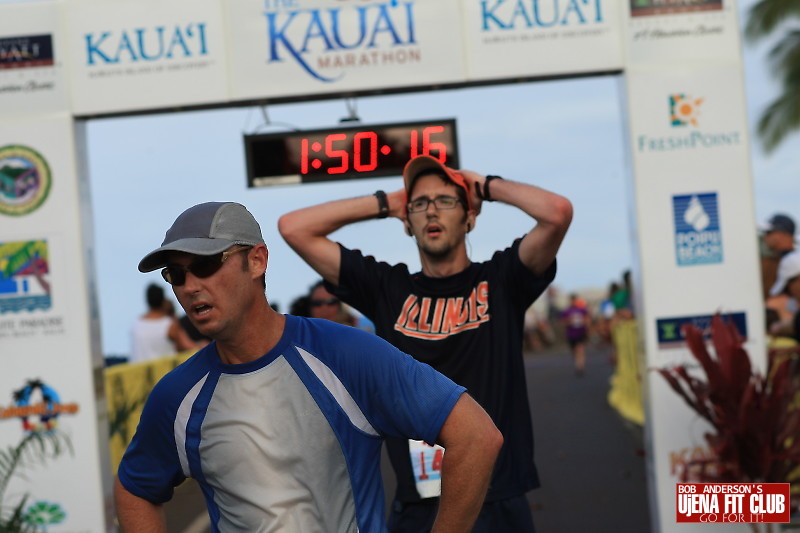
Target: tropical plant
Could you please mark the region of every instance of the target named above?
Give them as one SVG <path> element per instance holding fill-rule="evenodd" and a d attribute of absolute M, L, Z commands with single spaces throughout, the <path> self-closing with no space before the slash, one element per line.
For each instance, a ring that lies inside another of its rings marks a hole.
<path fill-rule="evenodd" d="M 705 374 L 705 380 L 695 377 L 688 365 L 657 369 L 668 383 L 696 413 L 710 424 L 714 431 L 706 433 L 705 437 L 712 452 L 711 457 L 689 462 L 681 475 L 683 481 L 716 482 L 741 482 L 792 483 L 795 490 L 800 479 L 800 417 L 798 373 L 800 369 L 800 352 L 797 348 L 769 351 L 766 374 L 762 375 L 752 366 L 748 355 L 742 346 L 743 340 L 735 326 L 717 314 L 711 321 L 711 339 L 716 357 L 709 353 L 702 331 L 691 325 L 684 326 L 683 333 L 692 354 Z"/>
<path fill-rule="evenodd" d="M 800 128 L 800 27 L 791 25 L 800 15 L 800 0 L 758 0 L 750 10 L 747 19 L 745 35 L 750 41 L 755 42 L 779 31 L 784 32 L 778 41 L 771 49 L 768 56 L 771 69 L 782 85 L 781 93 L 761 114 L 758 124 L 758 134 L 767 153 L 773 151 L 791 132 Z"/>
<path fill-rule="evenodd" d="M 26 533 L 40 531 L 34 520 L 29 519 L 29 514 L 26 508 L 30 495 L 26 494 L 19 497 L 16 504 L 9 503 L 6 499 L 7 490 L 10 482 L 14 476 L 25 477 L 26 471 L 36 465 L 42 464 L 49 459 L 54 459 L 66 451 L 72 454 L 72 446 L 68 436 L 55 430 L 44 432 L 28 432 L 16 446 L 10 446 L 4 450 L 0 450 L 0 533 Z"/>

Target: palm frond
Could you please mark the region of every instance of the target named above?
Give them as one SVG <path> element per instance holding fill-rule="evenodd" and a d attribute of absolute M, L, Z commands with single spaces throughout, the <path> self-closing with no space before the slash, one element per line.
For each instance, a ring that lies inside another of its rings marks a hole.
<path fill-rule="evenodd" d="M 747 15 L 747 21 L 745 29 L 745 35 L 748 40 L 755 41 L 771 34 L 782 23 L 796 17 L 800 17 L 800 1 L 796 0 L 761 0 L 752 6 Z"/>
<path fill-rule="evenodd" d="M 36 527 L 26 523 L 24 509 L 28 498 L 27 494 L 22 497 L 20 502 L 13 506 L 6 501 L 5 496 L 10 480 L 15 476 L 24 477 L 27 470 L 44 463 L 50 459 L 54 459 L 66 452 L 73 453 L 71 441 L 67 435 L 58 431 L 50 431 L 45 433 L 33 432 L 27 433 L 16 446 L 11 446 L 4 450 L 0 450 L 0 533 L 20 533 L 37 531 Z"/>

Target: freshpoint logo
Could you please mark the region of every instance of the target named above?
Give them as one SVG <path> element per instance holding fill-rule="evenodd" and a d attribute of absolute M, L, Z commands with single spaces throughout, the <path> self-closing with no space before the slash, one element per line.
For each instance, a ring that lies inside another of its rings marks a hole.
<path fill-rule="evenodd" d="M 714 149 L 724 147 L 737 146 L 742 143 L 740 131 L 711 131 L 701 128 L 701 122 L 704 127 L 708 129 L 708 119 L 700 120 L 701 111 L 712 105 L 706 103 L 706 99 L 682 93 L 673 93 L 668 96 L 669 125 L 682 133 L 680 134 L 661 136 L 653 136 L 645 134 L 638 135 L 636 141 L 638 152 L 669 152 L 683 150 Z M 687 126 L 691 131 L 686 132 Z"/>
<path fill-rule="evenodd" d="M 698 126 L 698 117 L 700 114 L 700 107 L 703 102 L 703 98 L 691 98 L 684 94 L 675 94 L 669 96 L 670 114 L 671 122 L 672 126 L 686 126 L 690 124 L 694 126 Z"/>
<path fill-rule="evenodd" d="M 704 264 L 721 263 L 723 259 L 722 239 L 719 218 L 717 193 L 713 193 L 673 196 L 673 211 L 675 226 L 675 245 L 677 264 L 681 266 Z"/>

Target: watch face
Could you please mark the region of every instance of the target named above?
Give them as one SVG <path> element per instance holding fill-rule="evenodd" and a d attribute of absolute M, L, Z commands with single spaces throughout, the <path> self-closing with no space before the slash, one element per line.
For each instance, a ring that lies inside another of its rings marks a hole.
<path fill-rule="evenodd" d="M 400 175 L 408 160 L 419 155 L 429 155 L 454 168 L 459 167 L 455 119 L 433 121 L 349 127 L 244 136 L 249 187 Z"/>

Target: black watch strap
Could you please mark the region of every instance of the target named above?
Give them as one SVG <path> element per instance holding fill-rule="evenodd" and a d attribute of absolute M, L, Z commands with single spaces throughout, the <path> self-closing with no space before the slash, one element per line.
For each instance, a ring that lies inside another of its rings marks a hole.
<path fill-rule="evenodd" d="M 504 179 L 500 176 L 494 175 L 486 175 L 485 180 L 483 186 L 483 200 L 491 202 L 495 200 L 491 197 L 490 190 L 490 182 L 495 179 Z"/>
<path fill-rule="evenodd" d="M 387 218 L 389 214 L 389 209 L 388 202 L 386 194 L 383 190 L 379 190 L 374 193 L 374 195 L 377 199 L 378 203 L 378 211 L 377 218 Z"/>

